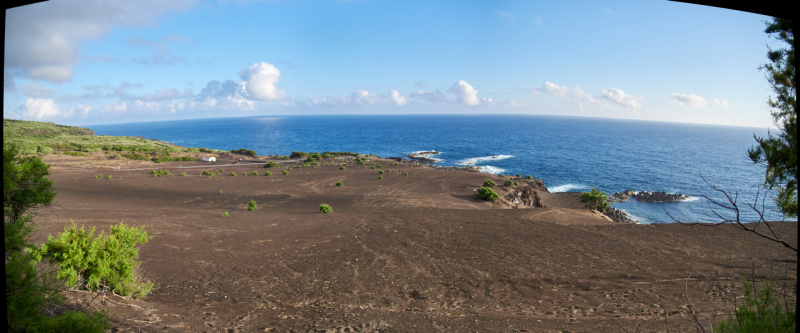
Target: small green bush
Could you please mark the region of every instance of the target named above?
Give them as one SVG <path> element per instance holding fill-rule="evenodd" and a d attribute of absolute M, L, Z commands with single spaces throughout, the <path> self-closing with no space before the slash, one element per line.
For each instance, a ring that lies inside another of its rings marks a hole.
<path fill-rule="evenodd" d="M 113 178 L 112 175 L 109 175 L 108 178 L 110 180 Z"/>
<path fill-rule="evenodd" d="M 388 169 L 387 172 L 390 173 L 393 171 L 390 169 Z"/>
<path fill-rule="evenodd" d="M 110 233 L 105 237 L 102 232 L 98 237 L 93 236 L 95 226 L 87 233 L 82 225 L 79 231 L 74 223 L 55 238 L 48 236 L 48 240 L 36 251 L 37 259 L 58 264 L 57 278 L 65 280 L 68 285 L 73 286 L 82 281 L 86 281 L 86 285 L 92 290 L 98 290 L 102 285 L 110 287 L 112 291 L 123 296 L 131 295 L 136 298 L 145 297 L 153 287 L 152 282 L 142 282 L 136 275 L 136 269 L 142 263 L 137 261 L 139 251 L 138 246 L 147 243 L 152 237 L 147 234 L 143 228 L 132 228 L 122 224 L 110 227 Z"/>
<path fill-rule="evenodd" d="M 371 166 L 371 169 L 375 169 L 376 167 L 375 166 Z"/>
<path fill-rule="evenodd" d="M 381 168 L 383 166 L 379 165 L 376 165 L 377 168 Z"/>
<path fill-rule="evenodd" d="M 232 176 L 236 176 L 237 174 L 234 172 L 230 172 L 231 177 Z"/>
<path fill-rule="evenodd" d="M 257 176 L 258 174 L 258 172 L 254 171 L 252 173 L 251 171 L 251 176 Z"/>
<path fill-rule="evenodd" d="M 377 177 L 380 179 L 384 179 L 384 177 L 382 176 Z"/>
<path fill-rule="evenodd" d="M 207 171 L 209 170 L 204 170 L 202 173 L 202 175 L 213 175 L 213 172 Z"/>
<path fill-rule="evenodd" d="M 796 309 L 783 309 L 780 300 L 772 295 L 772 283 L 768 282 L 757 296 L 753 294 L 753 285 L 743 277 L 742 280 L 745 296 L 742 305 L 732 311 L 728 315 L 728 319 L 723 319 L 714 326 L 715 331 L 724 333 L 731 332 L 796 332 Z"/>
<path fill-rule="evenodd" d="M 524 178 L 528 179 L 532 179 L 534 178 L 530 175 L 528 175 Z"/>
<path fill-rule="evenodd" d="M 271 176 L 272 174 L 272 173 L 268 171 L 263 175 L 267 176 Z"/>
<path fill-rule="evenodd" d="M 253 211 L 257 210 L 257 206 L 255 201 L 251 199 L 248 204 L 248 209 L 249 211 Z"/>
<path fill-rule="evenodd" d="M 408 176 L 408 172 L 405 172 L 404 175 L 407 176 Z"/>
<path fill-rule="evenodd" d="M 219 172 L 224 172 L 224 169 L 220 169 Z"/>
<path fill-rule="evenodd" d="M 489 187 L 482 187 L 477 190 L 477 192 L 475 195 L 476 198 L 481 200 L 490 201 L 497 199 L 499 196 L 494 190 Z"/>
<path fill-rule="evenodd" d="M 507 179 L 504 183 L 505 186 L 515 186 L 519 184 L 515 181 L 511 179 Z"/>
<path fill-rule="evenodd" d="M 516 178 L 517 176 L 518 178 L 522 176 L 520 174 L 516 174 Z"/>
<path fill-rule="evenodd" d="M 272 161 L 270 162 L 265 165 L 264 164 L 264 168 L 279 167 L 279 164 L 275 162 Z"/>
<path fill-rule="evenodd" d="M 343 186 L 343 182 L 341 181 L 338 182 L 334 185 L 339 186 Z"/>
<path fill-rule="evenodd" d="M 223 190 L 220 190 L 219 193 L 222 194 L 223 194 Z"/>
<path fill-rule="evenodd" d="M 343 166 L 338 169 L 340 170 L 346 170 L 346 167 Z"/>
<path fill-rule="evenodd" d="M 483 185 L 483 187 L 495 187 L 497 184 L 493 181 L 489 179 L 485 179 Z"/>
<path fill-rule="evenodd" d="M 332 207 L 329 205 L 325 204 L 321 204 L 319 208 L 322 213 L 331 213 L 332 211 Z"/>
<path fill-rule="evenodd" d="M 151 174 L 156 174 L 159 172 L 156 170 L 151 170 Z"/>
<path fill-rule="evenodd" d="M 282 171 L 283 175 L 287 175 L 290 173 L 286 170 L 284 170 Z"/>
<path fill-rule="evenodd" d="M 584 192 L 579 195 L 579 200 L 584 203 L 587 208 L 597 210 L 604 213 L 609 204 L 607 195 L 603 192 L 594 188 L 589 192 Z"/>
<path fill-rule="evenodd" d="M 222 217 L 229 217 L 229 213 L 227 212 L 223 212 L 222 215 Z"/>
<path fill-rule="evenodd" d="M 380 169 L 379 174 L 385 174 L 385 173 L 382 169 L 381 171 Z"/>

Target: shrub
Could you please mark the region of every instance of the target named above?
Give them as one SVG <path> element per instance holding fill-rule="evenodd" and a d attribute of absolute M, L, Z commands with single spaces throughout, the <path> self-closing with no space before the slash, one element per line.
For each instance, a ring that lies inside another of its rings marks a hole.
<path fill-rule="evenodd" d="M 263 175 L 267 176 L 271 176 L 272 174 L 272 173 L 268 171 Z"/>
<path fill-rule="evenodd" d="M 380 169 L 379 174 L 385 174 L 385 173 L 382 169 L 381 171 Z"/>
<path fill-rule="evenodd" d="M 222 194 L 223 194 L 223 190 L 220 190 L 219 193 Z"/>
<path fill-rule="evenodd" d="M 332 207 L 329 205 L 325 204 L 321 204 L 319 208 L 322 213 L 331 213 L 332 211 Z"/>
<path fill-rule="evenodd" d="M 237 174 L 234 172 L 230 172 L 231 177 L 232 176 L 236 176 Z"/>
<path fill-rule="evenodd" d="M 497 185 L 495 182 L 489 179 L 485 179 L 483 185 L 483 187 L 493 187 Z"/>
<path fill-rule="evenodd" d="M 779 299 L 773 297 L 772 292 L 772 283 L 769 281 L 758 295 L 753 295 L 753 285 L 746 278 L 742 278 L 745 296 L 742 305 L 732 311 L 729 314 L 727 319 L 722 319 L 718 324 L 714 325 L 715 331 L 720 332 L 795 332 L 796 326 L 796 310 L 784 309 L 783 310 Z"/>
<path fill-rule="evenodd" d="M 390 169 L 388 169 L 387 172 L 390 173 L 393 171 Z"/>
<path fill-rule="evenodd" d="M 594 188 L 589 192 L 584 192 L 579 195 L 579 200 L 584 203 L 587 208 L 597 210 L 604 213 L 609 204 L 607 195 L 603 192 Z"/>
<path fill-rule="evenodd" d="M 110 180 L 114 177 L 111 175 L 109 175 L 108 178 Z"/>
<path fill-rule="evenodd" d="M 371 169 L 375 169 L 376 167 L 375 166 L 371 166 Z"/>
<path fill-rule="evenodd" d="M 380 179 L 384 179 L 383 176 L 379 176 L 378 178 Z"/>
<path fill-rule="evenodd" d="M 489 187 L 482 187 L 477 190 L 477 192 L 475 195 L 476 198 L 481 200 L 490 201 L 497 199 L 499 197 L 497 193 L 492 189 Z"/>
<path fill-rule="evenodd" d="M 202 175 L 213 175 L 214 173 L 207 170 L 204 170 L 202 173 Z"/>
<path fill-rule="evenodd" d="M 405 172 L 404 175 L 407 176 L 408 176 L 408 172 Z"/>
<path fill-rule="evenodd" d="M 251 174 L 251 176 L 257 176 L 258 174 L 258 172 L 254 171 L 252 171 Z"/>
<path fill-rule="evenodd" d="M 291 155 L 290 155 L 284 158 L 286 159 L 290 159 L 303 158 L 308 157 L 309 154 L 304 152 L 292 151 Z"/>
<path fill-rule="evenodd" d="M 289 160 L 291 158 L 289 156 L 285 156 L 281 159 L 285 160 Z"/>
<path fill-rule="evenodd" d="M 505 186 L 514 186 L 519 184 L 515 181 L 511 179 L 507 179 L 504 183 Z"/>
<path fill-rule="evenodd" d="M 520 174 L 516 174 L 516 178 L 517 176 L 518 178 L 522 176 Z"/>
<path fill-rule="evenodd" d="M 248 204 L 248 209 L 249 211 L 253 211 L 257 210 L 257 206 L 255 201 L 251 199 Z"/>
<path fill-rule="evenodd" d="M 343 186 L 343 182 L 341 181 L 339 181 L 334 185 L 339 186 Z"/>
<path fill-rule="evenodd" d="M 303 163 L 309 164 L 313 164 L 317 163 L 317 159 L 311 156 L 309 156 Z"/>
<path fill-rule="evenodd" d="M 346 170 L 346 167 L 343 166 L 338 169 L 340 170 Z"/>
<path fill-rule="evenodd" d="M 224 172 L 224 169 L 220 169 L 219 172 Z"/>
<path fill-rule="evenodd" d="M 377 168 L 381 168 L 383 166 L 379 165 L 376 165 Z"/>
<path fill-rule="evenodd" d="M 526 177 L 524 178 L 528 179 L 532 179 L 534 178 L 530 175 L 526 175 Z"/>
<path fill-rule="evenodd" d="M 282 171 L 283 175 L 287 175 L 290 173 L 286 170 L 284 170 Z"/>
<path fill-rule="evenodd" d="M 151 174 L 156 174 L 159 172 L 156 170 L 151 170 Z"/>
<path fill-rule="evenodd" d="M 187 173 L 185 172 L 180 173 L 181 176 L 187 176 Z"/>
<path fill-rule="evenodd" d="M 227 212 L 223 212 L 222 215 L 222 217 L 229 217 L 229 213 Z"/>
<path fill-rule="evenodd" d="M 235 149 L 230 151 L 235 154 L 249 155 L 248 156 L 256 157 L 257 155 L 255 151 L 254 150 L 246 149 Z"/>
<path fill-rule="evenodd" d="M 67 228 L 55 238 L 48 236 L 48 240 L 36 252 L 38 259 L 58 264 L 57 276 L 71 286 L 84 282 L 92 290 L 96 290 L 102 286 L 107 286 L 114 292 L 122 296 L 131 296 L 138 298 L 146 296 L 153 287 L 152 282 L 142 282 L 136 275 L 136 269 L 142 263 L 137 260 L 139 252 L 138 246 L 146 243 L 152 238 L 141 228 L 132 228 L 122 224 L 110 227 L 109 235 L 94 236 L 95 226 L 87 233 L 82 225 L 79 231 L 73 222 L 72 226 Z"/>

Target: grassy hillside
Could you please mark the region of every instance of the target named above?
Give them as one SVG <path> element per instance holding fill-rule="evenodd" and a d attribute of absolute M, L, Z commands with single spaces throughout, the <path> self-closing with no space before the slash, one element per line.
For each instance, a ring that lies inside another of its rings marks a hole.
<path fill-rule="evenodd" d="M 141 138 L 118 136 L 96 136 L 93 130 L 79 127 L 68 126 L 45 122 L 26 121 L 3 119 L 3 143 L 16 143 L 20 148 L 20 152 L 24 154 L 47 154 L 63 152 L 73 154 L 87 152 L 97 152 L 101 151 L 114 152 L 120 152 L 125 157 L 137 155 L 142 158 L 134 159 L 149 159 L 169 156 L 169 153 L 188 152 L 217 152 L 213 150 L 202 148 L 185 148 Z"/>

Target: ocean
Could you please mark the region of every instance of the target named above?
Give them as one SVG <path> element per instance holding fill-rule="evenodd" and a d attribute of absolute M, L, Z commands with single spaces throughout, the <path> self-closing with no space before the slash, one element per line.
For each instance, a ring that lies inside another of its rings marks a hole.
<path fill-rule="evenodd" d="M 756 221 L 758 217 L 746 204 L 753 204 L 763 181 L 764 169 L 747 158 L 747 149 L 755 144 L 753 134 L 766 137 L 767 129 L 595 118 L 524 115 L 316 115 L 312 116 L 271 116 L 188 120 L 89 126 L 98 135 L 141 136 L 185 146 L 228 150 L 241 148 L 254 149 L 259 155 L 288 154 L 292 151 L 320 152 L 329 151 L 350 151 L 387 157 L 400 156 L 422 150 L 440 151 L 438 166 L 474 165 L 489 173 L 511 175 L 529 175 L 542 180 L 551 192 L 586 191 L 596 188 L 609 194 L 625 190 L 676 193 L 692 196 L 689 200 L 671 203 L 642 203 L 634 199 L 611 206 L 627 212 L 642 223 L 669 223 L 673 221 L 665 212 L 682 221 L 703 222 L 719 221 L 712 209 L 725 216 L 734 216 L 698 195 L 705 195 L 716 200 L 726 200 L 710 186 L 738 194 L 737 203 L 742 208 L 743 221 Z M 782 220 L 771 199 L 774 193 L 767 193 L 765 208 L 769 220 Z"/>

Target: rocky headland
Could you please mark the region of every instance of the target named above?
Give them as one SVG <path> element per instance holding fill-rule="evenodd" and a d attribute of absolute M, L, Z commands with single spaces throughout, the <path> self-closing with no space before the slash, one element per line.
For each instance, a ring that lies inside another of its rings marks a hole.
<path fill-rule="evenodd" d="M 691 196 L 679 194 L 672 194 L 660 191 L 651 192 L 645 191 L 635 192 L 631 190 L 627 190 L 611 194 L 609 197 L 609 202 L 624 202 L 631 198 L 635 198 L 637 201 L 649 203 L 658 202 L 675 202 L 691 198 Z"/>
<path fill-rule="evenodd" d="M 442 152 L 430 151 L 418 151 L 406 155 L 407 158 L 418 161 L 424 163 L 434 163 L 439 161 L 439 159 L 433 158 L 429 156 L 433 155 L 437 155 L 441 153 Z"/>

